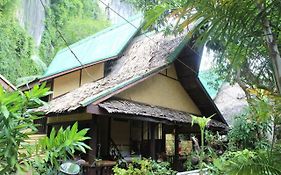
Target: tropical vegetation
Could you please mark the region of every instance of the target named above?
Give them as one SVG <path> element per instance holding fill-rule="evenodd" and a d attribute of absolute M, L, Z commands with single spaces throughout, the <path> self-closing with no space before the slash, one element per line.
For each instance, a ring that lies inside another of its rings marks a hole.
<path fill-rule="evenodd" d="M 173 0 L 169 1 L 163 0 L 150 1 L 144 0 L 139 1 L 131 0 L 127 0 L 145 13 L 146 24 L 145 28 L 152 30 L 164 30 L 166 34 L 178 34 L 184 32 L 191 38 L 196 39 L 195 47 L 202 47 L 205 45 L 215 53 L 214 69 L 220 76 L 219 78 L 232 83 L 238 83 L 246 94 L 249 107 L 243 114 L 237 114 L 235 122 L 227 136 L 229 146 L 225 153 L 221 156 L 210 156 L 213 163 L 204 165 L 209 168 L 211 174 L 280 174 L 280 151 L 277 136 L 279 131 L 277 129 L 280 124 L 280 117 L 281 111 L 279 106 L 281 89 L 281 59 L 280 55 L 281 41 L 280 33 L 281 23 L 281 4 L 279 0 L 265 1 L 259 1 L 249 0 L 243 1 L 233 0 L 223 1 L 219 0 L 209 1 Z"/>
<path fill-rule="evenodd" d="M 115 175 L 145 175 L 143 174 L 150 175 L 175 175 L 176 173 L 176 171 L 174 171 L 170 168 L 170 164 L 167 162 L 161 162 L 159 163 L 153 160 L 149 159 L 141 159 L 143 160 L 134 159 L 132 163 L 131 163 L 126 167 L 118 165 L 120 164 L 116 165 L 113 169 L 113 171 Z"/>
<path fill-rule="evenodd" d="M 280 37 L 280 21 L 281 17 L 280 10 L 281 5 L 279 0 L 265 1 L 260 1 L 248 0 L 244 1 L 232 0 L 226 1 L 222 0 L 206 1 L 195 1 L 189 0 L 185 1 L 179 0 L 173 0 L 169 1 L 163 0 L 150 1 L 144 0 L 139 1 L 131 0 L 126 0 L 132 3 L 145 12 L 147 22 L 146 27 L 153 25 L 159 26 L 159 29 L 165 28 L 168 33 L 179 33 L 185 30 L 189 30 L 188 35 L 197 37 L 197 45 L 203 45 L 205 44 L 216 52 L 216 64 L 217 70 L 223 78 L 233 82 L 234 81 L 238 82 L 243 88 L 255 86 L 261 88 L 276 92 L 280 86 L 280 47 L 281 38 Z M 173 23 L 170 21 L 176 21 Z"/>
<path fill-rule="evenodd" d="M 197 1 L 187 0 L 126 0 L 145 13 L 146 23 L 143 30 L 164 30 L 166 34 L 178 34 L 186 31 L 188 37 L 195 39 L 194 47 L 201 47 L 206 46 L 215 53 L 214 71 L 219 74 L 219 79 L 239 84 L 246 94 L 249 107 L 241 114 L 237 114 L 233 125 L 227 135 L 223 136 L 208 130 L 207 125 L 211 117 L 206 118 L 192 117 L 192 123 L 196 122 L 199 126 L 201 131 L 201 146 L 191 154 L 185 163 L 187 170 L 200 168 L 200 174 L 206 171 L 210 174 L 219 175 L 276 175 L 281 174 L 280 162 L 281 156 L 280 130 L 281 118 L 281 59 L 280 55 L 281 41 L 281 0 L 264 1 L 260 0 L 212 0 L 208 1 L 202 0 Z M 97 2 L 90 0 L 51 0 L 50 5 L 45 7 L 46 12 L 45 29 L 40 46 L 36 49 L 32 38 L 28 33 L 19 23 L 15 15 L 18 4 L 10 0 L 0 0 L 0 73 L 15 83 L 19 77 L 42 74 L 43 68 L 32 59 L 32 55 L 39 55 L 42 62 L 48 65 L 58 50 L 67 46 L 106 27 L 109 23 L 98 7 Z M 18 91 L 12 92 L 7 92 L 0 87 L 0 174 L 12 174 L 26 172 L 37 174 L 58 174 L 59 165 L 68 159 L 72 159 L 77 152 L 86 152 L 90 147 L 85 144 L 87 129 L 78 131 L 78 124 L 57 130 L 53 128 L 49 136 L 41 139 L 34 145 L 27 144 L 26 140 L 37 131 L 37 125 L 33 123 L 40 118 L 34 109 L 44 104 L 41 99 L 50 93 L 44 84 L 24 93 Z M 112 169 L 116 175 L 130 174 L 134 175 L 143 174 L 176 174 L 167 162 L 157 162 L 150 159 L 134 160 L 129 164 L 118 164 Z M 226 142 L 223 138 L 227 138 Z"/>
<path fill-rule="evenodd" d="M 87 149 L 91 148 L 82 142 L 89 138 L 86 137 L 87 129 L 80 130 L 79 132 L 77 128 L 78 124 L 76 122 L 70 129 L 70 127 L 56 131 L 53 129 L 49 137 L 43 137 L 35 144 L 29 144 L 27 141 L 31 135 L 37 132 L 37 126 L 33 121 L 40 119 L 37 112 L 33 109 L 39 107 L 45 103 L 40 99 L 50 93 L 48 88 L 45 88 L 45 85 L 39 86 L 36 85 L 32 90 L 24 93 L 18 91 L 12 92 L 5 92 L 0 85 L 0 128 L 1 126 L 0 135 L 0 175 L 31 172 L 34 174 L 57 174 L 59 169 L 59 164 L 69 158 L 73 158 L 75 152 L 79 151 L 85 153 Z"/>
<path fill-rule="evenodd" d="M 57 51 L 77 41 L 95 33 L 106 27 L 110 24 L 99 8 L 96 1 L 89 0 L 51 0 L 49 5 L 45 5 L 46 14 L 45 23 L 45 29 L 39 46 L 36 46 L 32 37 L 25 28 L 19 21 L 17 13 L 21 7 L 22 0 L 0 0 L 0 74 L 4 75 L 10 81 L 15 84 L 21 84 L 34 79 L 42 75 L 48 65 L 49 65 Z M 60 31 L 65 40 L 65 42 L 59 32 Z"/>

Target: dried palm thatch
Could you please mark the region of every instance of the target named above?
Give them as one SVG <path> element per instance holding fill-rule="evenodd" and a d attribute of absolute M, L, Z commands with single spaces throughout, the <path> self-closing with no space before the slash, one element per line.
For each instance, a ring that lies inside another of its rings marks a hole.
<path fill-rule="evenodd" d="M 174 37 L 176 36 L 164 36 L 163 33 L 156 33 L 158 34 L 153 34 L 148 37 L 142 36 L 135 38 L 131 44 L 126 50 L 123 55 L 118 59 L 113 67 L 111 72 L 104 78 L 98 81 L 89 83 L 83 85 L 79 88 L 72 91 L 62 96 L 52 100 L 49 104 L 38 109 L 39 111 L 47 113 L 60 113 L 69 112 L 83 106 L 86 106 L 100 99 L 105 96 L 109 96 L 115 91 L 135 82 L 140 79 L 144 78 L 147 73 L 155 71 L 160 71 L 166 67 L 169 63 L 168 58 L 176 49 L 183 40 L 185 35 Z"/>
<path fill-rule="evenodd" d="M 101 103 L 98 106 L 104 109 L 109 113 L 127 114 L 131 115 L 135 115 L 144 117 L 152 117 L 158 119 L 165 120 L 169 122 L 176 123 L 191 123 L 191 116 L 189 113 L 161 107 L 143 104 L 138 103 L 126 100 L 119 99 L 115 99 L 113 100 L 108 100 Z M 215 120 L 211 120 L 208 125 L 208 126 L 212 127 L 221 128 L 228 128 L 228 126 L 222 123 Z"/>
<path fill-rule="evenodd" d="M 240 114 L 243 113 L 248 106 L 247 99 L 246 101 L 246 96 L 244 92 L 241 87 L 237 84 L 231 85 L 228 83 L 224 83 L 221 87 L 214 101 L 218 108 L 221 112 L 227 122 L 229 126 L 232 126 L 234 122 L 235 117 Z"/>

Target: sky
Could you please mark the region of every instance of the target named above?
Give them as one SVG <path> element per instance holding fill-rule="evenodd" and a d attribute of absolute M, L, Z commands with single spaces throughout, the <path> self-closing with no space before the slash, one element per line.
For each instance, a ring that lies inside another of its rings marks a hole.
<path fill-rule="evenodd" d="M 212 51 L 208 51 L 207 47 L 205 46 L 203 50 L 203 53 L 201 61 L 200 70 L 200 71 L 204 71 L 210 69 L 212 67 L 212 63 L 214 58 L 214 53 Z"/>

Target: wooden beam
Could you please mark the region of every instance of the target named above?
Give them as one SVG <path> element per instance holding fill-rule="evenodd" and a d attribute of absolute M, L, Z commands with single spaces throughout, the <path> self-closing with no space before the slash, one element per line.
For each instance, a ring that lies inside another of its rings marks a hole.
<path fill-rule="evenodd" d="M 108 115 L 108 112 L 105 110 L 101 108 L 97 105 L 96 105 L 90 104 L 92 105 L 88 105 L 86 108 L 86 112 L 91 114 L 102 115 Z"/>
<path fill-rule="evenodd" d="M 155 150 L 156 146 L 155 141 L 155 132 L 156 124 L 154 123 L 150 123 L 150 130 L 151 134 L 150 145 L 150 155 L 153 160 L 157 159 L 156 158 L 156 154 Z"/>

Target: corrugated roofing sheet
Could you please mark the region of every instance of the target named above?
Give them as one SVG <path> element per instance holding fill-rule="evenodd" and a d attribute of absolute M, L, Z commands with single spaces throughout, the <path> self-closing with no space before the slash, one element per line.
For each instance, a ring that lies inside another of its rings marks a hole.
<path fill-rule="evenodd" d="M 112 26 L 93 35 L 78 42 L 71 45 L 70 46 L 71 49 L 82 63 L 84 65 L 91 64 L 102 61 L 102 60 L 118 56 L 123 50 L 129 42 L 136 34 L 139 30 L 142 24 L 142 16 L 138 15 L 129 20 L 134 26 L 133 26 L 126 21 L 120 24 Z M 63 72 L 82 66 L 68 48 L 65 48 L 57 53 L 55 57 L 49 66 L 42 78 L 44 78 Z"/>
<path fill-rule="evenodd" d="M 216 86 L 220 87 L 222 83 L 222 81 L 217 81 L 218 77 L 218 75 L 217 75 L 213 72 L 209 70 L 205 70 L 207 71 L 201 71 L 199 72 L 199 76 L 198 76 L 201 82 L 208 93 L 211 97 L 213 99 L 217 96 L 219 89 L 219 88 L 214 87 Z"/>

